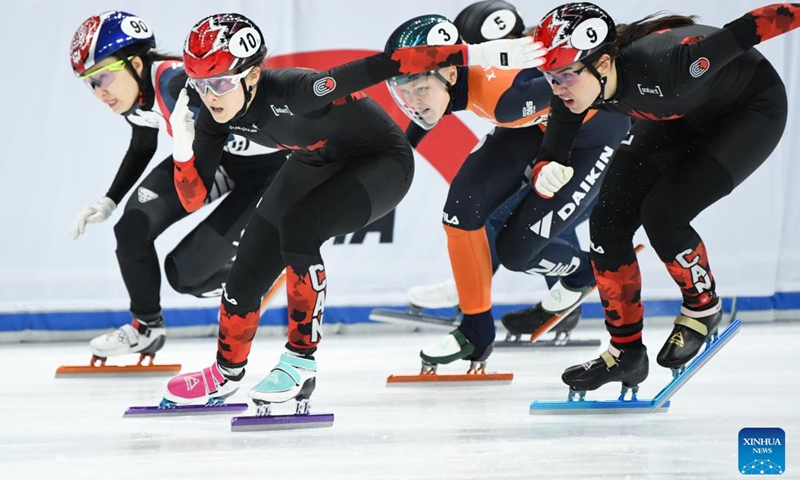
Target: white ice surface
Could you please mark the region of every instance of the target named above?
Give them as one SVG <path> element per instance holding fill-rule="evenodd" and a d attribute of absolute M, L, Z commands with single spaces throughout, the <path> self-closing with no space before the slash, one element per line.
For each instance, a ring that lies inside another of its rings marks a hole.
<path fill-rule="evenodd" d="M 762 325 L 746 324 L 739 335 L 682 389 L 667 414 L 615 416 L 529 416 L 529 403 L 535 399 L 561 399 L 567 392 L 559 377 L 565 367 L 591 359 L 598 353 L 594 348 L 496 349 L 488 370 L 514 372 L 512 385 L 460 387 L 449 386 L 385 387 L 387 374 L 417 372 L 419 347 L 440 337 L 439 332 L 328 335 L 318 352 L 319 372 L 312 408 L 317 413 L 333 412 L 336 416 L 332 429 L 230 433 L 229 416 L 153 418 L 122 418 L 127 406 L 158 404 L 167 378 L 54 379 L 57 365 L 86 363 L 89 355 L 86 343 L 3 345 L 0 351 L 5 393 L 0 398 L 0 479 L 324 479 L 518 479 L 741 478 L 737 471 L 738 431 L 745 427 L 782 427 L 787 439 L 786 478 L 800 478 L 800 382 L 797 371 L 800 360 L 800 323 Z M 170 341 L 158 357 L 159 363 L 182 363 L 185 371 L 202 368 L 214 361 L 215 339 Z M 231 400 L 246 401 L 245 391 L 266 374 L 283 349 L 281 337 L 257 337 L 242 389 Z M 645 327 L 651 362 L 651 376 L 643 383 L 639 398 L 652 397 L 669 379 L 669 372 L 655 364 L 655 355 L 668 330 Z M 583 326 L 574 336 L 607 339 L 601 328 Z M 591 398 L 613 398 L 617 387 L 606 387 Z M 440 368 L 442 372 L 463 372 L 466 362 Z"/>

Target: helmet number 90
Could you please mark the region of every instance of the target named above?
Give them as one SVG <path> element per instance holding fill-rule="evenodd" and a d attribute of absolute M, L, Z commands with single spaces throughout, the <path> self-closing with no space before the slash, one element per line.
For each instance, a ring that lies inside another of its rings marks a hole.
<path fill-rule="evenodd" d="M 261 38 L 257 31 L 252 27 L 245 27 L 235 33 L 231 38 L 229 44 L 229 50 L 232 55 L 239 58 L 247 58 L 253 55 L 261 46 Z"/>
<path fill-rule="evenodd" d="M 130 17 L 121 22 L 121 28 L 126 35 L 133 38 L 143 39 L 152 37 L 152 33 L 146 23 L 142 20 L 136 17 Z"/>

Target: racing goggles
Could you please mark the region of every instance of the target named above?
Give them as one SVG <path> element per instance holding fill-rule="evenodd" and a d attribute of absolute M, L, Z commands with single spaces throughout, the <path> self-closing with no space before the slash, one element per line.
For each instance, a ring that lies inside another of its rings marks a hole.
<path fill-rule="evenodd" d="M 244 78 L 253 70 L 252 66 L 242 72 L 232 75 L 225 75 L 201 79 L 189 78 L 189 84 L 202 96 L 206 95 L 209 90 L 216 96 L 221 96 L 236 90 L 240 84 L 240 80 Z"/>
<path fill-rule="evenodd" d="M 579 83 L 581 78 L 581 74 L 587 67 L 587 65 L 577 70 L 568 70 L 555 73 L 547 72 L 543 72 L 545 79 L 553 86 L 557 85 L 567 88 Z"/>
<path fill-rule="evenodd" d="M 94 91 L 96 87 L 105 88 L 107 87 L 112 83 L 115 78 L 115 73 L 125 68 L 125 63 L 130 61 L 134 57 L 132 56 L 124 60 L 120 60 L 87 74 L 81 75 L 80 77 L 90 90 Z"/>

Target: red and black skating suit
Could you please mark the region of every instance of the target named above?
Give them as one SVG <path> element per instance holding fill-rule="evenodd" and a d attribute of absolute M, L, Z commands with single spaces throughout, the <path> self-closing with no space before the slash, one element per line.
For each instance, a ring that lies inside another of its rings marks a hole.
<path fill-rule="evenodd" d="M 719 29 L 698 24 L 653 32 L 623 47 L 615 61 L 618 83 L 614 96 L 593 108 L 622 113 L 639 119 L 631 129 L 632 141 L 619 147 L 605 180 L 590 221 L 592 259 L 612 343 L 620 347 L 641 345 L 643 311 L 640 273 L 632 243 L 633 234 L 641 226 L 683 294 L 683 314 L 716 308 L 718 300 L 705 246 L 690 222 L 704 209 L 732 191 L 765 161 L 782 137 L 787 115 L 787 102 L 783 83 L 769 62 L 752 46 L 800 26 L 800 4 L 775 4 L 755 10 Z M 570 165 L 570 149 L 585 114 L 572 114 L 557 96 L 551 100 L 552 112 L 539 158 Z"/>
<path fill-rule="evenodd" d="M 356 231 L 389 212 L 402 200 L 411 185 L 414 169 L 412 150 L 402 131 L 374 101 L 359 90 L 394 76 L 424 72 L 446 66 L 463 64 L 466 59 L 466 45 L 443 47 L 416 47 L 378 54 L 322 72 L 302 69 L 263 69 L 252 103 L 244 115 L 226 124 L 218 124 L 204 108 L 197 118 L 193 160 L 176 166 L 176 187 L 184 205 L 190 211 L 203 204 L 227 135 L 235 133 L 258 143 L 292 151 L 288 160 L 262 198 L 241 241 L 223 296 L 218 347 L 218 362 L 223 366 L 236 367 L 245 365 L 258 323 L 260 298 L 282 270 L 286 267 L 289 325 L 288 349 L 305 354 L 313 353 L 319 340 L 327 282 L 320 246 L 330 237 Z"/>

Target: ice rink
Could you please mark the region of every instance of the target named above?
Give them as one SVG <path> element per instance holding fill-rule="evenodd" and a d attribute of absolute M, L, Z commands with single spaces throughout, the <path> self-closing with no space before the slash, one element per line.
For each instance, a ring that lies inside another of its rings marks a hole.
<path fill-rule="evenodd" d="M 745 324 L 743 330 L 674 397 L 668 413 L 643 415 L 530 416 L 527 409 L 533 399 L 560 399 L 567 393 L 559 378 L 564 367 L 589 360 L 599 352 L 590 348 L 497 349 L 490 360 L 489 371 L 511 371 L 516 375 L 511 385 L 385 387 L 387 374 L 417 372 L 419 347 L 440 337 L 440 332 L 327 335 L 318 354 L 319 374 L 311 411 L 337 415 L 332 429 L 230 433 L 229 416 L 122 418 L 127 406 L 158 404 L 168 377 L 71 379 L 53 378 L 59 364 L 85 364 L 89 356 L 87 343 L 0 345 L 0 362 L 5 368 L 6 394 L 0 397 L 0 479 L 15 479 L 415 479 L 634 479 L 739 479 L 737 468 L 738 431 L 745 427 L 781 427 L 786 433 L 786 472 L 781 478 L 800 478 L 800 417 L 798 413 L 800 348 L 800 323 L 772 324 Z M 182 363 L 185 371 L 208 367 L 215 357 L 215 339 L 169 340 L 157 363 Z M 231 400 L 246 401 L 246 390 L 260 380 L 278 359 L 284 341 L 278 336 L 258 336 L 241 390 Z M 669 379 L 671 373 L 655 364 L 655 355 L 668 332 L 667 327 L 644 327 L 652 370 L 639 398 L 651 398 Z M 573 334 L 579 338 L 607 338 L 598 321 L 586 322 Z M 618 387 L 608 387 L 591 398 L 614 398 Z M 442 372 L 461 372 L 466 362 L 440 368 Z"/>

